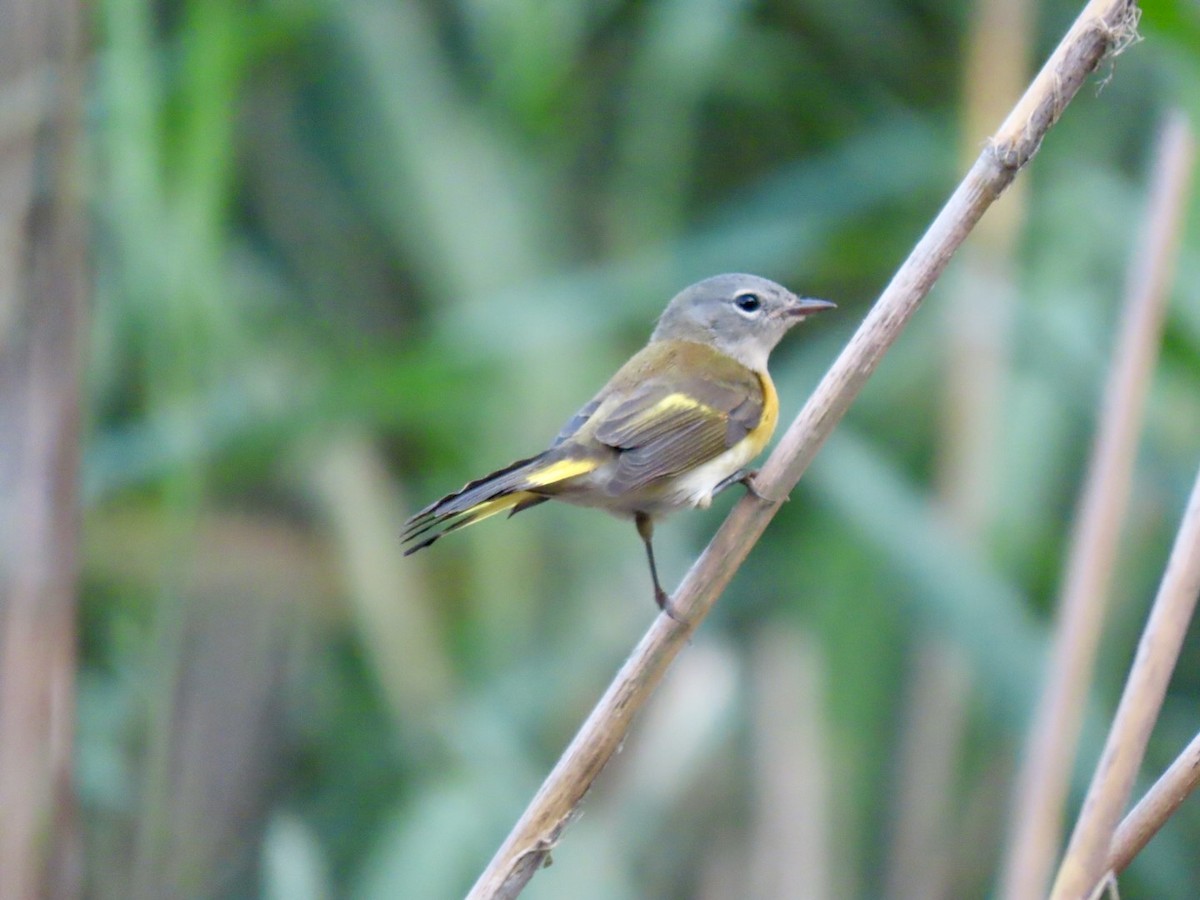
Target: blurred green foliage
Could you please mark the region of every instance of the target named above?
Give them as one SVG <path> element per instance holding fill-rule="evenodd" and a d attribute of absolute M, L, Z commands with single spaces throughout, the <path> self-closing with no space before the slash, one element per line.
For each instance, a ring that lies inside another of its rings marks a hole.
<path fill-rule="evenodd" d="M 960 148 L 987 138 L 960 133 L 963 45 L 973 6 L 957 0 L 560 2 L 100 0 L 90 110 L 96 278 L 78 758 L 92 897 L 451 897 L 465 892 L 654 612 L 640 545 L 628 524 L 552 503 L 509 523 L 488 522 L 409 560 L 399 557 L 399 524 L 407 514 L 465 481 L 539 448 L 643 339 L 674 290 L 720 270 L 755 271 L 840 307 L 784 344 L 773 363 L 787 422 L 957 180 Z M 825 829 L 834 896 L 880 896 L 900 821 L 898 747 L 909 721 L 910 688 L 930 643 L 957 647 L 967 705 L 944 830 L 951 897 L 985 896 L 1001 850 L 1011 775 L 1040 679 L 1040 664 L 1158 123 L 1172 105 L 1200 114 L 1200 14 L 1189 0 L 1147 0 L 1138 44 L 1106 66 L 1107 82 L 1083 90 L 1028 171 L 987 532 L 973 541 L 944 523 L 933 500 L 945 362 L 945 295 L 969 288 L 970 270 L 953 270 L 891 353 L 726 594 L 527 896 L 589 898 L 746 896 L 763 790 L 760 694 L 795 707 L 822 748 L 824 804 L 796 811 Z M 1153 391 L 1076 788 L 1090 771 L 1200 456 L 1200 216 L 1192 215 Z M 1123 898 L 1196 896 L 1200 813 L 1187 805 L 1121 883 Z M 1189 642 L 1148 757 L 1147 775 L 1161 770 L 1197 730 L 1200 644 Z M 682 515 L 659 528 L 660 566 L 672 584 L 711 535 L 730 500 L 711 512 Z M 820 674 L 807 707 L 759 669 L 763 640 L 792 634 Z M 1057 0 L 1039 7 L 1033 58 L 1044 58 L 1077 10 Z"/>

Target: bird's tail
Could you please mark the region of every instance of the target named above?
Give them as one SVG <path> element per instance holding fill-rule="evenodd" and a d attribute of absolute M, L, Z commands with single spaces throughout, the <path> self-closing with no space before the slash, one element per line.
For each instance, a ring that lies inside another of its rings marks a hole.
<path fill-rule="evenodd" d="M 459 490 L 436 501 L 407 520 L 401 536 L 402 543 L 414 542 L 403 553 L 409 555 L 432 544 L 445 535 L 504 511 L 511 515 L 548 500 L 553 491 L 546 490 L 566 480 L 588 473 L 599 464 L 592 459 L 563 457 L 552 450 L 537 456 L 517 461 L 506 467 L 469 483 Z"/>

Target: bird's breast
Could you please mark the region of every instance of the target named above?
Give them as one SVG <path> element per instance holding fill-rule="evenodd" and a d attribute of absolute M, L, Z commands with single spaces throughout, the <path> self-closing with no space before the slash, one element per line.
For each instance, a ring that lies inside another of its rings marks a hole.
<path fill-rule="evenodd" d="M 753 449 L 751 459 L 761 452 L 772 436 L 777 426 L 779 407 L 778 397 L 772 380 L 767 372 L 762 371 L 755 373 L 759 380 L 763 394 L 763 406 L 762 413 L 759 423 L 746 437 Z"/>

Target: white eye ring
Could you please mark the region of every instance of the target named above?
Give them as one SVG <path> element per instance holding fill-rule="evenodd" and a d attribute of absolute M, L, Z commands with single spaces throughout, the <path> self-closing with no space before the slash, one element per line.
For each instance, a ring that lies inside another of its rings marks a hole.
<path fill-rule="evenodd" d="M 761 310 L 762 304 L 761 298 L 756 294 L 752 292 L 743 292 L 735 296 L 733 302 L 736 308 L 742 313 L 749 316 L 755 315 Z"/>

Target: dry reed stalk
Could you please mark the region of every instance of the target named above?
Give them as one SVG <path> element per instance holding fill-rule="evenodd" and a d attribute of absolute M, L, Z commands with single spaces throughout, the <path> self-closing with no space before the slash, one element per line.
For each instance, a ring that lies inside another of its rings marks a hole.
<path fill-rule="evenodd" d="M 786 497 L 976 222 L 1035 154 L 1043 138 L 1102 59 L 1134 37 L 1138 10 L 1133 0 L 1091 0 L 906 260 L 783 437 L 759 474 L 758 487 L 766 497 Z M 634 650 L 469 893 L 471 900 L 516 897 L 556 844 L 598 774 L 622 742 L 637 711 L 647 702 L 669 665 L 704 618 L 781 504 L 749 496 L 739 501 L 679 587 L 672 601 L 676 619 L 661 614 Z"/>
<path fill-rule="evenodd" d="M 932 900 L 948 896 L 954 846 L 950 825 L 960 748 L 967 724 L 971 688 L 970 673 L 960 648 L 943 639 L 927 641 L 918 648 L 904 708 L 905 716 L 899 758 L 899 798 L 885 875 L 886 896 L 895 900 Z"/>
<path fill-rule="evenodd" d="M 1130 490 L 1144 403 L 1159 347 L 1168 286 L 1177 250 L 1190 171 L 1190 140 L 1185 124 L 1171 118 L 1161 134 L 1143 232 L 1132 253 L 1122 323 L 1104 396 L 1096 440 L 1078 510 L 1054 629 L 1045 688 L 1034 716 L 1018 778 L 1008 853 L 1003 870 L 1001 897 L 1020 900 L 1044 894 L 1059 845 L 1066 798 L 1107 607 L 1108 593 Z"/>
<path fill-rule="evenodd" d="M 37 897 L 69 898 L 82 894 L 83 855 L 72 788 L 75 719 L 76 587 L 79 553 L 79 479 L 83 359 L 88 332 L 85 215 L 81 189 L 83 100 L 82 80 L 83 6 L 75 0 L 0 0 L 0 182 L 4 184 L 0 232 L 0 897 L 21 900 Z"/>
<path fill-rule="evenodd" d="M 1190 794 L 1200 783 L 1200 734 L 1198 734 L 1118 826 L 1108 856 L 1107 871 L 1115 876 L 1124 870 Z"/>
<path fill-rule="evenodd" d="M 978 225 L 971 240 L 964 246 L 945 298 L 943 350 L 946 354 L 938 438 L 936 483 L 939 503 L 952 524 L 974 540 L 987 525 L 996 482 L 996 454 L 998 449 L 1015 295 L 1013 262 L 1023 218 L 1024 192 L 1016 184 Z M 965 64 L 963 123 L 960 136 L 965 166 L 977 156 L 979 141 L 1019 96 L 1028 79 L 1033 19 L 1030 0 L 977 0 Z"/>
<path fill-rule="evenodd" d="M 1157 717 L 1200 591 L 1200 477 L 1199 473 L 1154 602 L 1102 754 L 1051 893 L 1053 900 L 1075 900 L 1091 896 L 1092 889 L 1105 873 L 1107 858 L 1121 814 L 1126 807 L 1151 732 Z"/>
<path fill-rule="evenodd" d="M 798 898 L 826 900 L 847 894 L 835 888 L 836 858 L 832 835 L 833 809 L 829 723 L 826 708 L 825 658 L 817 639 L 800 629 L 764 629 L 756 644 L 753 662 L 756 800 L 753 806 L 749 860 L 746 869 L 749 895 L 759 900 Z"/>

